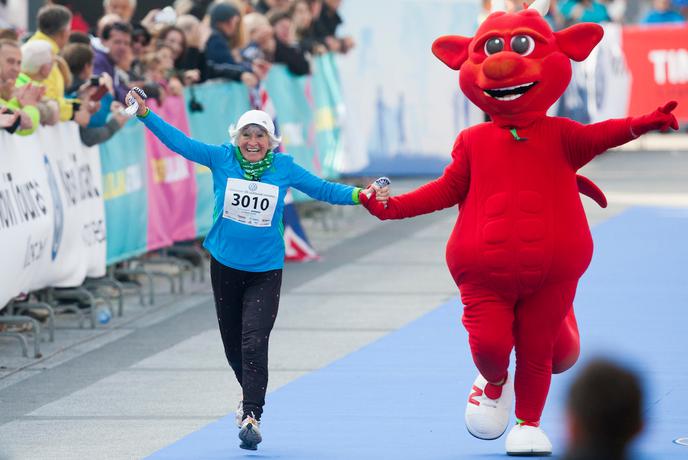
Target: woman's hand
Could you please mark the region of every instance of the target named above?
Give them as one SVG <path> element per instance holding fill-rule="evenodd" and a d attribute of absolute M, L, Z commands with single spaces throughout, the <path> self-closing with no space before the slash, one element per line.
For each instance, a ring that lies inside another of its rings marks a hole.
<path fill-rule="evenodd" d="M 129 91 L 127 95 L 126 99 L 132 98 L 138 104 L 138 108 L 136 114 L 136 115 L 141 116 L 145 115 L 148 109 L 146 105 L 145 101 L 141 96 L 141 95 L 135 90 L 139 88 L 136 88 Z"/>

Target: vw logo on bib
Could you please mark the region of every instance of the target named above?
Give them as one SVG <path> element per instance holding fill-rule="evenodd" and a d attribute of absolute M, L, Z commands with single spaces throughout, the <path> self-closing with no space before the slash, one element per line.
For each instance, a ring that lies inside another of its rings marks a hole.
<path fill-rule="evenodd" d="M 258 185 L 254 182 L 253 182 L 249 184 L 248 188 L 249 190 L 254 192 L 258 189 Z"/>

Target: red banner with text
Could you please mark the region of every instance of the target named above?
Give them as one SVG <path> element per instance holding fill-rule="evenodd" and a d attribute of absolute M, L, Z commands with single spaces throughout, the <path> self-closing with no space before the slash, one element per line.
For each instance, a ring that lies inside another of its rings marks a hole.
<path fill-rule="evenodd" d="M 684 25 L 676 26 L 664 25 L 655 27 L 627 26 L 623 28 L 622 45 L 632 82 L 628 114 L 634 116 L 650 112 L 667 101 L 674 100 L 680 102 L 674 113 L 683 122 L 688 121 L 688 26 Z"/>

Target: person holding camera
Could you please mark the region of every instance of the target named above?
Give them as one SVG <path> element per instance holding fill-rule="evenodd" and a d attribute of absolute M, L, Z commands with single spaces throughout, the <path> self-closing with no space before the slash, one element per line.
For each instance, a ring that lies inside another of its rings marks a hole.
<path fill-rule="evenodd" d="M 262 439 L 260 426 L 268 380 L 268 340 L 277 315 L 285 253 L 282 220 L 285 196 L 288 188 L 293 187 L 306 193 L 313 198 L 333 204 L 350 205 L 359 204 L 359 194 L 372 194 L 372 184 L 366 190 L 321 179 L 295 163 L 293 157 L 273 151 L 280 143 L 272 120 L 267 113 L 257 110 L 246 111 L 229 130 L 230 142 L 220 145 L 210 145 L 190 138 L 151 111 L 135 88 L 129 93 L 135 102 L 128 109 L 135 109 L 139 120 L 171 150 L 191 161 L 207 166 L 212 172 L 215 201 L 214 222 L 203 245 L 211 254 L 211 280 L 220 331 L 227 359 L 243 391 L 243 398 L 237 411 L 241 448 L 255 450 Z M 376 187 L 378 201 L 386 202 L 388 190 Z"/>
<path fill-rule="evenodd" d="M 124 98 L 129 90 L 129 86 L 125 80 L 126 73 L 129 69 L 133 60 L 133 55 L 131 47 L 132 29 L 130 25 L 124 22 L 118 21 L 104 25 L 101 38 L 102 44 L 105 49 L 96 49 L 93 64 L 93 72 L 97 75 L 108 74 L 113 82 L 115 100 L 124 103 Z"/>

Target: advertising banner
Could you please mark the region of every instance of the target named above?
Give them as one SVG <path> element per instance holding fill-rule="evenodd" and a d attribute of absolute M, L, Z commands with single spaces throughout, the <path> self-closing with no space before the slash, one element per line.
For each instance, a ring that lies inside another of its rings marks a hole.
<path fill-rule="evenodd" d="M 0 252 L 3 256 L 3 262 L 0 266 L 0 309 L 15 295 L 51 286 L 68 287 L 80 285 L 86 276 L 94 277 L 103 276 L 105 272 L 106 234 L 99 158 L 97 150 L 84 147 L 79 140 L 78 129 L 75 123 L 63 123 L 53 127 L 43 127 L 29 137 L 0 133 L 0 150 L 2 157 L 0 164 Z"/>
<path fill-rule="evenodd" d="M 145 130 L 148 188 L 148 209 L 149 213 L 147 247 L 149 251 L 169 246 L 175 242 L 193 239 L 196 235 L 195 226 L 196 188 L 194 164 L 169 149 L 148 130 Z M 184 98 L 177 96 L 166 96 L 161 106 L 153 98 L 147 101 L 148 106 L 167 122 L 186 134 L 190 134 Z"/>
<path fill-rule="evenodd" d="M 632 78 L 628 114 L 633 116 L 651 112 L 668 101 L 675 100 L 680 103 L 674 112 L 679 121 L 688 122 L 688 28 L 684 25 L 658 25 L 650 27 L 630 26 L 623 28 L 623 49 Z"/>
<path fill-rule="evenodd" d="M 147 166 L 143 127 L 139 121 L 131 120 L 113 138 L 99 146 L 101 162 L 103 191 L 107 232 L 107 265 L 145 253 L 147 245 L 148 202 L 147 197 Z"/>

